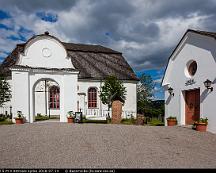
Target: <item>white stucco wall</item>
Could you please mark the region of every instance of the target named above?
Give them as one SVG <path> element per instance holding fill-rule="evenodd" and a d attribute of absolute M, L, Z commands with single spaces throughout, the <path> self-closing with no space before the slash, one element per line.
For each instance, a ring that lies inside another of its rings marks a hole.
<path fill-rule="evenodd" d="M 27 122 L 31 121 L 30 120 L 30 104 L 29 106 L 30 100 L 29 96 L 30 92 L 29 88 L 30 84 L 29 77 L 29 72 L 27 71 L 12 71 L 12 103 L 13 107 L 12 108 L 13 114 L 13 118 L 15 118 L 17 115 L 17 111 L 22 111 L 22 112 L 25 117 Z M 12 120 L 15 121 L 14 119 Z"/>
<path fill-rule="evenodd" d="M 67 112 L 71 110 L 75 110 L 76 108 L 77 92 L 76 93 L 77 85 L 77 77 L 78 73 L 73 73 L 55 72 L 48 72 L 46 71 L 42 72 L 24 71 L 12 69 L 13 86 L 13 90 L 12 94 L 13 100 L 13 117 L 16 117 L 16 112 L 18 111 L 22 111 L 22 112 L 26 118 L 27 122 L 33 122 L 36 114 L 35 105 L 35 87 L 40 81 L 45 79 L 55 81 L 58 85 L 60 88 L 60 121 L 62 122 L 66 122 L 67 120 Z M 70 92 L 73 91 L 75 92 Z"/>
<path fill-rule="evenodd" d="M 74 95 L 72 99 L 70 98 L 66 98 L 71 100 L 69 102 L 73 101 L 74 102 L 69 104 L 73 105 L 72 104 L 74 105 L 68 108 L 69 109 L 74 111 L 81 111 L 88 115 L 92 114 L 94 110 L 89 109 L 88 106 L 88 89 L 91 87 L 96 87 L 98 91 L 97 98 L 97 106 L 96 110 L 98 110 L 99 111 L 95 112 L 97 116 L 101 116 L 103 110 L 106 115 L 107 111 L 107 105 L 102 104 L 100 100 L 99 93 L 100 88 L 103 83 L 104 82 L 96 81 L 83 81 L 83 80 L 78 82 L 77 86 L 74 85 L 73 88 L 75 88 L 76 92 L 74 92 L 70 87 L 70 93 L 74 93 L 78 95 Z M 122 117 L 125 118 L 126 114 L 128 114 L 132 113 L 136 117 L 137 108 L 136 101 L 136 82 L 124 81 L 124 85 L 126 88 L 127 92 L 126 99 L 125 103 L 123 107 L 123 112 Z M 48 80 L 48 85 L 58 85 L 57 80 L 60 84 L 63 79 L 61 75 L 53 74 L 37 74 L 31 75 L 33 74 L 29 73 L 31 79 L 30 80 L 30 85 L 36 85 L 35 87 L 35 91 L 43 91 L 45 90 L 44 85 L 44 79 Z M 32 98 L 32 105 L 29 109 L 32 111 L 33 117 L 33 121 L 35 116 L 39 113 L 43 115 L 47 114 L 48 115 L 49 113 L 48 104 L 46 108 L 45 103 L 45 92 L 34 92 L 32 88 L 32 92 L 33 96 L 32 97 L 30 92 L 30 101 Z M 59 108 L 59 110 L 50 109 L 50 115 L 60 115 L 61 112 Z M 19 89 L 16 91 L 22 95 L 27 95 L 26 92 L 28 90 L 21 90 Z M 20 85 L 23 85 L 23 79 L 18 79 L 17 83 L 20 83 Z M 24 110 L 20 108 L 20 109 L 15 110 L 14 108 L 13 113 L 14 117 L 16 116 L 16 112 L 19 110 Z M 9 102 L 4 105 L 9 107 L 13 103 Z M 86 96 L 80 95 L 77 94 L 78 93 L 85 93 Z M 18 73 L 22 76 L 22 72 L 16 72 L 17 75 Z M 22 103 L 20 99 L 19 98 L 18 102 Z M 57 82 L 51 81 L 49 80 L 54 80 Z M 60 87 L 60 89 L 60 94 L 62 91 Z M 47 97 L 49 100 L 48 94 L 47 92 Z M 60 105 L 62 105 L 61 100 L 60 101 Z M 26 113 L 23 112 L 26 117 Z M 71 78 L 70 80 L 67 81 L 71 81 Z M 40 81 L 41 78 L 42 81 Z M 59 96 L 62 97 L 62 95 Z M 38 79 L 39 81 L 37 82 Z M 34 111 L 33 109 L 34 106 Z M 46 110 L 47 107 L 47 112 Z"/>
<path fill-rule="evenodd" d="M 26 65 L 34 67 L 43 67 L 62 68 L 74 68 L 69 57 L 67 57 L 67 53 L 64 47 L 56 40 L 50 37 L 44 36 L 40 36 L 42 37 L 37 37 L 28 43 L 25 49 L 24 54 L 21 54 L 19 60 L 17 64 L 20 65 Z M 49 56 L 44 56 L 43 52 L 44 50 L 44 48 L 46 52 L 48 48 L 49 49 L 49 51 L 44 53 Z"/>
<path fill-rule="evenodd" d="M 216 115 L 215 117 L 216 107 L 215 105 L 216 101 L 216 52 L 215 48 L 216 46 L 216 42 L 213 38 L 189 32 L 185 38 L 184 43 L 180 44 L 180 48 L 175 51 L 179 53 L 175 54 L 177 55 L 170 58 L 165 77 L 163 83 L 165 90 L 165 119 L 169 116 L 177 116 L 178 121 L 179 125 L 185 125 L 185 101 L 184 96 L 185 90 L 200 89 L 200 117 L 206 117 L 210 120 L 207 129 L 207 130 L 211 132 L 216 133 Z M 197 71 L 195 75 L 191 77 L 187 74 L 187 70 L 186 65 L 191 59 L 197 62 Z M 206 89 L 203 83 L 207 79 L 213 81 L 212 87 L 214 88 L 213 93 Z M 170 96 L 167 90 L 167 86 L 173 87 L 175 96 Z M 192 78 L 195 82 L 195 84 L 185 86 L 185 82 Z"/>
<path fill-rule="evenodd" d="M 103 82 L 99 81 L 91 81 L 85 80 L 82 80 L 78 81 L 78 93 L 84 93 L 87 95 L 85 96 L 83 95 L 79 96 L 78 94 L 79 108 L 79 109 L 84 110 L 85 114 L 88 114 L 88 112 L 86 112 L 88 108 L 88 90 L 90 87 L 94 87 L 97 88 L 98 93 L 97 96 L 97 108 L 95 108 L 102 111 L 104 110 L 108 110 L 108 106 L 103 104 L 102 103 L 99 96 L 100 87 L 103 85 Z M 133 114 L 136 118 L 137 107 L 136 100 L 136 82 L 128 81 L 124 81 L 123 83 L 126 88 L 127 92 L 126 99 L 125 103 L 123 107 L 123 111 L 124 111 L 122 116 L 123 118 L 125 113 L 133 112 Z"/>
<path fill-rule="evenodd" d="M 12 92 L 13 116 L 15 117 L 18 110 L 22 111 L 22 112 L 26 118 L 27 122 L 33 122 L 37 111 L 42 112 L 46 111 L 43 105 L 45 105 L 45 100 L 42 99 L 41 94 L 35 93 L 35 87 L 40 81 L 45 79 L 55 81 L 59 85 L 60 89 L 60 109 L 59 113 L 61 122 L 66 122 L 67 120 L 66 116 L 68 111 L 76 109 L 76 101 L 74 102 L 77 98 L 77 91 L 76 93 L 77 85 L 78 71 L 73 71 L 73 72 L 53 70 L 52 71 L 43 69 L 30 69 L 32 68 L 25 69 L 14 67 L 16 68 L 12 68 Z M 56 39 L 52 37 L 43 35 L 36 37 L 27 42 L 27 45 L 25 46 L 24 53 L 21 53 L 18 61 L 16 65 L 28 66 L 33 67 L 56 68 L 74 68 L 71 62 L 70 58 L 67 57 L 67 53 L 63 45 Z M 58 112 L 52 110 L 56 113 Z M 46 50 L 44 53 L 44 49 Z"/>

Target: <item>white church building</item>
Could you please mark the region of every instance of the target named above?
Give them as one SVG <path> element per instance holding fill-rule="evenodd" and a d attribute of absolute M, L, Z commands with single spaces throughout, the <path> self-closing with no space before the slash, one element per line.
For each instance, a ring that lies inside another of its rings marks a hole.
<path fill-rule="evenodd" d="M 68 43 L 63 42 L 46 32 L 43 34 L 34 36 L 25 43 L 17 45 L 15 49 L 11 53 L 2 63 L 0 67 L 1 72 L 6 76 L 11 86 L 12 94 L 11 102 L 6 103 L 4 107 L 11 108 L 11 110 L 13 117 L 17 117 L 17 111 L 21 111 L 25 117 L 27 122 L 33 123 L 37 114 L 53 116 L 54 115 L 60 115 L 60 122 L 67 122 L 67 111 L 82 112 L 84 116 L 95 117 L 105 117 L 108 113 L 108 106 L 102 104 L 99 96 L 99 92 L 105 78 L 110 75 L 115 75 L 118 79 L 122 81 L 127 91 L 126 100 L 123 109 L 122 118 L 131 115 L 136 117 L 137 105 L 136 87 L 139 80 L 121 53 L 99 45 L 91 45 Z"/>
<path fill-rule="evenodd" d="M 188 29 L 172 53 L 168 61 L 164 77 L 162 81 L 162 85 L 165 90 L 165 119 L 170 116 L 174 116 L 177 117 L 178 125 L 188 125 L 193 124 L 193 122 L 200 118 L 208 118 L 208 122 L 207 131 L 211 132 L 216 133 L 216 33 L 210 32 L 192 30 Z"/>

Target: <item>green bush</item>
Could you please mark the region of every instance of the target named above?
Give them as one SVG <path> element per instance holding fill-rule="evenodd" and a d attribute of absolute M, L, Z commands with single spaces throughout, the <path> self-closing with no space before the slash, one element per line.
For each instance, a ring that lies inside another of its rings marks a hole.
<path fill-rule="evenodd" d="M 2 121 L 0 121 L 0 125 L 8 125 L 13 124 L 12 120 L 10 119 L 5 119 Z"/>
<path fill-rule="evenodd" d="M 48 119 L 60 119 L 60 116 L 58 115 L 50 115 L 50 118 Z"/>
<path fill-rule="evenodd" d="M 109 122 L 106 120 L 91 120 L 83 119 L 83 123 L 92 123 L 103 124 L 107 124 Z"/>
<path fill-rule="evenodd" d="M 45 116 L 40 115 L 42 114 L 37 114 L 37 116 L 35 116 L 35 120 L 38 121 L 48 120 L 49 118 L 49 117 L 45 115 Z"/>
<path fill-rule="evenodd" d="M 0 117 L 0 122 L 4 121 L 6 119 L 4 117 Z"/>
<path fill-rule="evenodd" d="M 201 118 L 196 122 L 200 123 L 204 123 L 208 124 L 208 118 L 207 117 L 205 118 Z"/>
<path fill-rule="evenodd" d="M 164 123 L 161 121 L 155 118 L 151 118 L 153 119 L 149 122 L 149 125 L 154 126 L 164 126 Z"/>
<path fill-rule="evenodd" d="M 135 124 L 136 120 L 137 119 L 132 118 L 128 119 L 126 119 L 125 118 L 121 120 L 121 123 L 124 124 L 129 124 L 127 125 Z"/>

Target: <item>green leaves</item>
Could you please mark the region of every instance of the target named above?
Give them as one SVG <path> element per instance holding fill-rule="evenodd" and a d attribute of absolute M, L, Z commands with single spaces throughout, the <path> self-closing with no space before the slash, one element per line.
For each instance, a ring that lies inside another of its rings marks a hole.
<path fill-rule="evenodd" d="M 111 103 L 115 100 L 119 100 L 124 103 L 126 99 L 126 87 L 124 87 L 123 83 L 120 81 L 114 76 L 109 76 L 105 79 L 104 84 L 101 88 L 100 95 L 101 100 L 103 104 L 108 104 L 109 108 L 111 107 Z"/>
<path fill-rule="evenodd" d="M 208 118 L 207 117 L 205 118 L 201 118 L 197 121 L 203 123 L 208 123 Z"/>
<path fill-rule="evenodd" d="M 1 76 L 0 77 L 0 106 L 1 106 L 6 102 L 10 101 L 11 97 L 11 92 L 9 83 Z"/>
<path fill-rule="evenodd" d="M 145 75 L 147 74 L 143 73 L 140 78 L 140 81 L 137 86 L 137 93 L 138 93 L 137 97 L 138 101 L 143 100 L 147 100 L 151 98 L 153 95 L 154 97 L 154 90 L 155 84 L 153 80 L 150 75 Z"/>
<path fill-rule="evenodd" d="M 155 109 L 154 107 L 155 107 L 151 99 L 154 95 L 154 90 L 155 84 L 153 80 L 150 75 L 145 75 L 147 74 L 143 73 L 140 78 L 140 81 L 137 85 L 137 109 L 138 113 L 144 114 L 147 115 L 151 115 L 160 114 L 160 113 L 159 109 Z"/>

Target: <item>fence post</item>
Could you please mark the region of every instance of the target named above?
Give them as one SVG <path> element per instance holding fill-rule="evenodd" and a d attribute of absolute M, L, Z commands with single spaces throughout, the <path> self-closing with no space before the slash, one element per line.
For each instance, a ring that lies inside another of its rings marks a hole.
<path fill-rule="evenodd" d="M 10 119 L 12 119 L 12 106 L 10 106 Z"/>

